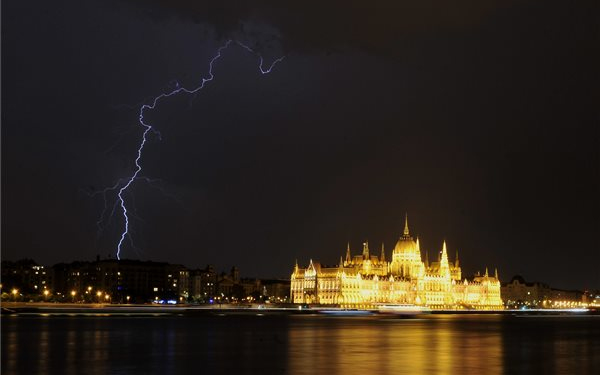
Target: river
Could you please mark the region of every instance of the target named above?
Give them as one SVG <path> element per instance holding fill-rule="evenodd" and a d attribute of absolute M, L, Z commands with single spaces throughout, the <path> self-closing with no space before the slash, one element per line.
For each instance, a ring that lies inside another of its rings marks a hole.
<path fill-rule="evenodd" d="M 3 375 L 22 374 L 250 374 L 483 374 L 488 375 L 510 373 L 535 374 L 600 374 L 600 316 L 517 316 L 495 315 L 431 315 L 418 318 L 404 319 L 384 317 L 335 317 L 307 315 L 262 316 L 258 315 L 192 316 L 107 316 L 1 316 L 1 367 Z"/>

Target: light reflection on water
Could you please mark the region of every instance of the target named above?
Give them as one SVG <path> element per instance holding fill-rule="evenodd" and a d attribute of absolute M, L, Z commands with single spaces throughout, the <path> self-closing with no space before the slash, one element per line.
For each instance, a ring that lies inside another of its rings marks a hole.
<path fill-rule="evenodd" d="M 476 329 L 457 330 L 454 320 L 450 318 L 442 319 L 432 318 L 416 320 L 364 319 L 350 322 L 342 321 L 343 329 L 330 329 L 339 322 L 323 321 L 311 321 L 301 327 L 291 330 L 289 334 L 289 367 L 293 373 L 304 374 L 311 373 L 313 365 L 330 374 L 346 374 L 371 372 L 384 374 L 401 372 L 411 374 L 431 373 L 442 374 L 472 373 L 484 371 L 490 375 L 502 373 L 502 338 L 500 332 L 488 329 L 485 322 L 489 317 L 481 317 L 473 323 L 481 326 Z"/>
<path fill-rule="evenodd" d="M 278 374 L 405 374 L 533 373 L 599 374 L 600 368 L 600 317 L 534 317 L 524 318 L 492 315 L 470 316 L 433 315 L 418 319 L 399 319 L 364 317 L 276 316 L 112 317 L 2 317 L 2 374 L 189 374 L 193 373 Z"/>

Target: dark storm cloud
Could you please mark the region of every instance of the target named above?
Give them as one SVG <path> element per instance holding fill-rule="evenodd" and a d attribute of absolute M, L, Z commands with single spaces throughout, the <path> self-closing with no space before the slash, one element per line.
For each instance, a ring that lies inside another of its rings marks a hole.
<path fill-rule="evenodd" d="M 259 45 L 279 41 L 286 50 L 294 53 L 329 52 L 345 47 L 358 48 L 377 53 L 396 54 L 401 42 L 408 43 L 406 36 L 429 35 L 478 26 L 492 14 L 528 0 L 493 1 L 463 0 L 454 1 L 432 0 L 386 1 L 342 0 L 306 1 L 297 0 L 287 1 L 264 0 L 260 1 L 143 0 L 124 0 L 135 5 L 148 15 L 156 19 L 164 19 L 166 15 L 175 15 L 184 19 L 213 26 L 221 37 L 241 35 L 255 39 Z M 271 27 L 271 33 L 262 29 L 251 29 L 254 24 Z"/>
<path fill-rule="evenodd" d="M 268 77 L 257 73 L 255 56 L 233 47 L 216 66 L 216 79 L 195 99 L 181 96 L 163 101 L 147 118 L 161 131 L 164 140 L 151 139 L 143 156 L 144 176 L 161 179 L 166 195 L 144 183 L 135 184 L 127 200 L 137 215 L 131 230 L 140 253 L 127 246 L 126 257 L 172 261 L 195 267 L 209 262 L 224 270 L 236 263 L 245 275 L 287 276 L 296 257 L 302 263 L 313 257 L 327 263 L 337 262 L 349 240 L 355 252 L 366 238 L 376 250 L 384 241 L 388 255 L 402 229 L 404 214 L 408 212 L 412 230 L 432 258 L 446 238 L 451 254 L 460 249 L 465 274 L 497 265 L 504 280 L 516 273 L 559 286 L 582 287 L 600 284 L 597 234 L 600 227 L 598 116 L 597 21 L 589 4 L 558 1 L 361 1 L 135 1 L 28 0 L 3 3 L 2 46 L 2 256 L 14 259 L 27 256 L 46 264 L 112 254 L 122 227 L 118 213 L 97 241 L 95 222 L 102 209 L 102 199 L 90 199 L 84 192 L 98 190 L 131 173 L 140 134 L 137 107 L 115 106 L 140 102 L 172 86 L 173 79 L 189 87 L 206 75 L 207 63 L 226 37 L 241 38 L 272 58 L 284 53 L 289 55 Z"/>

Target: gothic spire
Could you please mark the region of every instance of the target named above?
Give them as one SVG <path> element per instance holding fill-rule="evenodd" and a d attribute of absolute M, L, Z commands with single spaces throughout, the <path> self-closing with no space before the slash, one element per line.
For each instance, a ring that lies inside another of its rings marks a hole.
<path fill-rule="evenodd" d="M 447 248 L 445 240 L 443 242 L 443 246 L 442 250 L 441 257 L 440 261 L 443 262 L 448 262 L 447 252 Z"/>
<path fill-rule="evenodd" d="M 369 250 L 368 245 L 368 240 L 363 243 L 363 259 L 365 259 L 365 260 L 370 258 Z"/>
<path fill-rule="evenodd" d="M 384 243 L 382 243 L 381 250 L 380 262 L 385 262 L 385 256 Z"/>
<path fill-rule="evenodd" d="M 350 248 L 349 241 L 347 245 L 346 260 L 347 264 L 351 263 L 351 257 Z"/>
<path fill-rule="evenodd" d="M 408 217 L 406 212 L 405 217 L 405 224 L 404 231 L 403 233 L 405 237 L 407 237 L 411 234 L 409 232 L 408 221 Z"/>
<path fill-rule="evenodd" d="M 443 244 L 443 248 L 442 249 L 439 269 L 442 276 L 446 276 L 449 277 L 450 275 L 449 265 L 448 260 L 446 243 L 444 240 Z"/>

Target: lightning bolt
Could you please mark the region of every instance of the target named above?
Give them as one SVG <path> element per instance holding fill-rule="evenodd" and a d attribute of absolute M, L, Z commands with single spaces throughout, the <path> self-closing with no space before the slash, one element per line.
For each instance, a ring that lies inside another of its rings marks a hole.
<path fill-rule="evenodd" d="M 148 140 L 149 133 L 154 133 L 160 138 L 160 132 L 151 125 L 144 121 L 144 115 L 146 111 L 155 109 L 160 100 L 182 93 L 193 95 L 197 93 L 204 88 L 207 83 L 211 82 L 214 78 L 213 70 L 214 64 L 222 57 L 222 52 L 234 44 L 257 56 L 259 60 L 259 70 L 263 75 L 270 73 L 277 63 L 281 62 L 286 57 L 283 56 L 275 60 L 266 67 L 262 55 L 251 48 L 247 45 L 239 41 L 227 40 L 225 44 L 218 48 L 216 53 L 209 63 L 208 78 L 202 78 L 201 83 L 194 88 L 188 89 L 175 82 L 175 87 L 172 91 L 165 92 L 153 98 L 150 103 L 141 105 L 139 112 L 139 124 L 144 129 L 142 135 L 141 140 L 137 149 L 137 156 L 135 159 L 135 169 L 132 175 L 124 179 L 119 180 L 114 186 L 107 188 L 101 192 L 105 195 L 109 191 L 114 191 L 118 190 L 115 206 L 120 206 L 124 221 L 124 227 L 117 245 L 116 256 L 120 261 L 123 243 L 127 237 L 131 238 L 129 234 L 130 223 L 129 214 L 124 195 L 132 185 L 136 179 L 140 179 L 139 175 L 142 170 L 141 162 L 144 148 Z M 105 208 L 100 219 L 102 221 L 104 217 L 106 209 L 106 197 L 105 200 Z"/>

